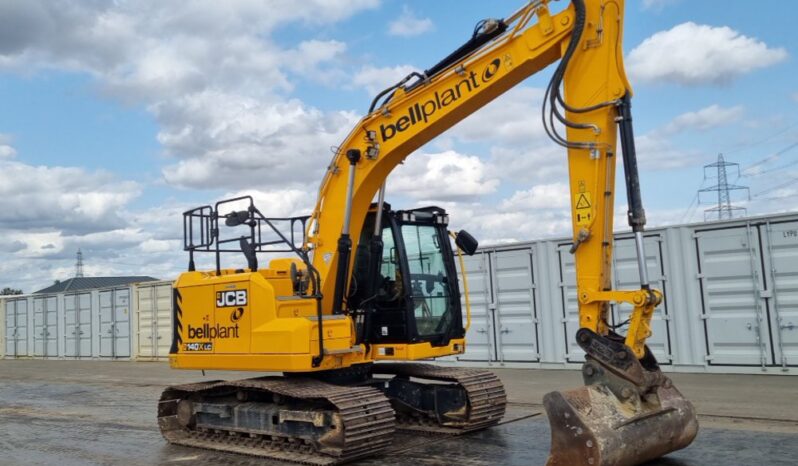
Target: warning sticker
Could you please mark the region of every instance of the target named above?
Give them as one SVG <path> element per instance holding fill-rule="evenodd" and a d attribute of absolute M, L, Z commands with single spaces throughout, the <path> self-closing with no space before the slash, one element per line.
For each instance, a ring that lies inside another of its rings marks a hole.
<path fill-rule="evenodd" d="M 588 209 L 592 206 L 591 205 L 589 198 L 589 193 L 580 193 L 580 195 L 576 204 L 576 209 L 579 210 L 584 209 Z"/>
<path fill-rule="evenodd" d="M 589 192 L 582 192 L 577 195 L 575 207 L 575 215 L 576 223 L 581 226 L 588 226 L 592 220 L 592 207 L 591 196 Z"/>

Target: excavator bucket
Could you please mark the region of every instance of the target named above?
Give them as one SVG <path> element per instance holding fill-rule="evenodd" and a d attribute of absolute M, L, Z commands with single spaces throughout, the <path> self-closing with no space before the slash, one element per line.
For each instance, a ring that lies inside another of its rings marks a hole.
<path fill-rule="evenodd" d="M 630 466 L 639 465 L 688 446 L 697 434 L 698 424 L 694 407 L 673 385 L 670 379 L 661 372 L 648 348 L 643 360 L 637 360 L 630 351 L 619 342 L 598 335 L 583 328 L 578 333 L 578 342 L 588 354 L 582 370 L 585 386 L 574 390 L 548 393 L 543 400 L 551 428 L 551 448 L 547 466 Z"/>
<path fill-rule="evenodd" d="M 551 428 L 551 450 L 547 466 L 629 466 L 638 465 L 689 445 L 696 435 L 698 426 L 692 404 L 683 398 L 675 387 L 660 387 L 646 399 L 622 401 L 608 389 L 600 386 L 588 386 L 564 392 L 553 392 L 545 395 L 544 402 Z"/>

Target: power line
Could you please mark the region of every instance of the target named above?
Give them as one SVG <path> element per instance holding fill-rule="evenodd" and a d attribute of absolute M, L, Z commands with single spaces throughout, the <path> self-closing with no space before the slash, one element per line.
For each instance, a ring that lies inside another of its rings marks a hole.
<path fill-rule="evenodd" d="M 798 196 L 798 192 L 794 192 L 794 193 L 778 196 L 767 197 L 761 198 L 757 198 L 758 201 L 762 201 L 777 200 L 791 198 Z"/>
<path fill-rule="evenodd" d="M 798 160 L 794 161 L 784 165 L 761 171 L 754 175 L 744 175 L 742 176 L 754 177 L 759 176 L 770 173 L 783 170 L 794 166 L 798 165 Z"/>
<path fill-rule="evenodd" d="M 769 188 L 759 192 L 753 195 L 754 198 L 757 198 L 763 194 L 788 186 L 798 181 L 798 176 L 795 176 L 778 185 Z"/>
<path fill-rule="evenodd" d="M 768 162 L 789 151 L 798 146 L 798 142 L 795 142 L 782 149 L 752 164 L 742 170 L 743 176 L 757 176 L 763 172 L 752 174 L 745 174 L 745 173 L 758 166 Z"/>
<path fill-rule="evenodd" d="M 730 149 L 725 151 L 726 155 L 736 153 L 747 149 L 753 147 L 763 144 L 790 130 L 798 126 L 798 123 L 792 123 L 786 127 L 758 141 L 746 144 L 739 145 L 736 149 Z"/>
<path fill-rule="evenodd" d="M 699 201 L 699 196 L 698 191 L 691 201 L 681 219 L 680 223 L 684 223 L 690 219 L 693 215 L 695 211 L 693 207 L 697 208 L 699 204 L 698 199 Z M 700 189 L 700 185 L 699 187 L 698 189 Z"/>

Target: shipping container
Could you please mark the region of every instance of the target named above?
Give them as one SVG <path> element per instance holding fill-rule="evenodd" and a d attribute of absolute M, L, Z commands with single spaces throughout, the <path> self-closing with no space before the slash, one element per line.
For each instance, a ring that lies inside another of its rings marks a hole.
<path fill-rule="evenodd" d="M 47 296 L 33 296 L 33 355 L 37 357 L 56 357 L 59 355 L 58 348 L 58 338 L 59 334 L 58 317 L 58 299 L 57 295 L 51 295 Z"/>
<path fill-rule="evenodd" d="M 172 281 L 163 281 L 161 282 L 147 282 L 136 287 L 135 292 L 137 303 L 137 329 L 134 348 L 135 358 L 145 360 L 155 360 L 166 359 L 171 345 L 172 329 Z"/>
<path fill-rule="evenodd" d="M 765 276 L 770 292 L 767 296 L 766 309 L 771 338 L 774 342 L 774 362 L 785 368 L 798 366 L 798 219 L 769 222 L 760 227 L 766 248 Z"/>
<path fill-rule="evenodd" d="M 104 358 L 129 358 L 132 350 L 131 341 L 131 287 L 123 287 L 102 290 L 98 291 L 99 307 L 99 357 Z"/>
<path fill-rule="evenodd" d="M 663 291 L 665 298 L 654 314 L 649 345 L 665 370 L 686 372 L 798 374 L 798 214 L 784 214 L 729 221 L 654 228 L 645 233 L 646 264 L 651 285 Z M 577 369 L 585 356 L 574 340 L 578 324 L 574 261 L 567 238 L 482 247 L 474 256 L 463 258 L 468 277 L 471 318 L 465 354 L 441 359 L 447 363 L 463 365 Z M 0 316 L 4 325 L 2 347 L 5 357 L 100 358 L 166 360 L 172 337 L 172 282 L 165 281 L 63 294 L 7 297 L 0 299 Z M 638 289 L 639 277 L 634 240 L 630 233 L 615 234 L 611 281 L 616 289 Z M 628 305 L 612 305 L 608 324 L 624 326 L 632 308 Z"/>
<path fill-rule="evenodd" d="M 467 271 L 468 295 L 471 312 L 470 326 L 466 332 L 467 351 L 462 357 L 449 359 L 466 361 L 487 362 L 493 360 L 493 340 L 491 336 L 493 332 L 492 315 L 489 289 L 490 285 L 490 276 L 488 270 L 488 259 L 489 253 L 483 250 L 472 256 L 462 257 Z M 465 313 L 466 305 L 465 292 L 461 292 L 461 303 Z"/>
<path fill-rule="evenodd" d="M 571 243 L 559 243 L 557 247 L 558 264 L 560 268 L 557 272 L 561 278 L 560 288 L 563 328 L 562 335 L 568 350 L 564 357 L 566 362 L 584 362 L 584 352 L 577 344 L 574 337 L 579 326 L 576 286 L 576 274 L 573 257 L 570 251 Z M 638 288 L 640 281 L 634 237 L 619 236 L 615 238 L 612 271 L 614 288 L 621 290 Z M 648 341 L 648 345 L 661 364 L 667 364 L 671 360 L 667 315 L 668 305 L 667 299 L 658 307 L 652 320 L 653 335 Z M 659 233 L 649 233 L 644 237 L 646 254 L 646 262 L 650 284 L 668 295 L 664 278 L 663 257 L 661 244 L 663 239 Z M 617 305 L 612 304 L 609 325 L 618 325 L 627 320 L 633 308 L 627 304 Z"/>
<path fill-rule="evenodd" d="M 798 214 L 785 214 L 729 221 L 655 228 L 645 233 L 646 264 L 651 285 L 664 293 L 664 301 L 656 310 L 648 344 L 665 370 L 689 372 L 760 372 L 795 375 L 798 364 Z M 584 354 L 575 342 L 578 318 L 574 262 L 569 239 L 561 239 L 482 247 L 476 255 L 465 258 L 472 315 L 465 354 L 444 361 L 469 365 L 502 365 L 513 367 L 575 368 L 584 361 Z M 611 280 L 615 289 L 638 289 L 639 277 L 634 239 L 630 233 L 617 233 L 615 237 Z M 608 323 L 624 328 L 632 306 L 612 304 Z"/>
<path fill-rule="evenodd" d="M 0 358 L 4 358 L 7 350 L 7 343 L 6 328 L 8 327 L 6 319 L 6 315 L 5 310 L 6 304 L 4 300 L 0 300 Z"/>
<path fill-rule="evenodd" d="M 89 358 L 104 358 L 123 359 L 130 358 L 132 350 L 131 333 L 131 317 L 136 310 L 130 306 L 134 286 L 126 286 L 103 289 L 85 290 L 73 293 L 37 294 L 3 299 L 6 308 L 5 325 L 5 357 L 66 358 L 70 359 Z"/>
<path fill-rule="evenodd" d="M 28 316 L 28 306 L 29 298 L 22 296 L 4 297 L 5 319 L 5 351 L 4 357 L 14 358 L 28 356 Z"/>
<path fill-rule="evenodd" d="M 63 296 L 64 308 L 65 335 L 64 348 L 64 356 L 71 359 L 92 358 L 93 315 L 92 310 L 92 292 L 85 292 L 68 293 Z"/>

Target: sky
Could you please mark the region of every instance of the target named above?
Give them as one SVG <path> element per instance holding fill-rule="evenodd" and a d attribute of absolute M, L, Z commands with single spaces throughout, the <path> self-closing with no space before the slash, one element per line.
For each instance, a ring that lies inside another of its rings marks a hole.
<path fill-rule="evenodd" d="M 478 19 L 508 17 L 523 1 L 253 0 L 165 2 L 158 0 L 7 0 L 0 2 L 0 238 L 0 284 L 31 292 L 74 275 L 75 253 L 82 249 L 86 276 L 147 275 L 170 280 L 186 268 L 187 254 L 182 251 L 182 211 L 235 195 L 251 194 L 268 217 L 308 214 L 332 150 L 366 112 L 374 94 L 413 71 L 427 69 L 468 39 Z M 796 210 L 798 195 L 798 49 L 798 33 L 792 23 L 798 12 L 798 3 L 772 0 L 750 2 L 667 0 L 627 0 L 624 58 L 635 93 L 633 108 L 643 197 L 650 226 L 702 221 L 713 200 L 711 193 L 697 196 L 697 190 L 718 183 L 702 168 L 722 154 L 732 163 L 729 180 L 750 190 L 734 192 L 733 201 L 752 215 Z M 433 204 L 448 208 L 453 229 L 466 228 L 484 244 L 567 236 L 570 232 L 566 155 L 545 137 L 540 120 L 540 105 L 551 67 L 534 76 L 417 151 L 389 177 L 387 198 L 396 209 Z M 624 228 L 625 202 L 621 186 L 616 204 L 618 229 Z"/>

